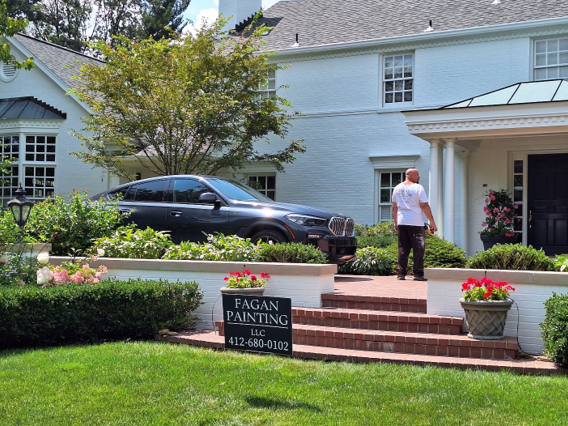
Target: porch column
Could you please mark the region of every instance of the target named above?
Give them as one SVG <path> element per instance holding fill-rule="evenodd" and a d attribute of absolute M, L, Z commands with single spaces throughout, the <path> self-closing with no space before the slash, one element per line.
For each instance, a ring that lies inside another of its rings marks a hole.
<path fill-rule="evenodd" d="M 469 194 L 468 190 L 469 178 L 469 159 L 470 151 L 465 150 L 460 153 L 462 160 L 462 177 L 461 181 L 462 185 L 461 206 L 461 217 L 462 219 L 460 232 L 461 246 L 464 250 L 468 251 L 468 243 L 469 213 L 468 202 Z"/>
<path fill-rule="evenodd" d="M 444 238 L 450 242 L 455 243 L 455 139 L 445 139 L 446 153 L 446 193 L 444 199 L 444 211 L 447 222 Z"/>
<path fill-rule="evenodd" d="M 439 185 L 441 181 L 439 156 L 440 148 L 440 144 L 438 140 L 431 141 L 430 156 L 430 170 L 429 193 L 429 200 L 433 216 L 437 225 L 440 229 L 440 235 L 441 233 L 441 224 L 442 222 L 440 217 L 441 207 L 440 209 L 441 195 Z"/>

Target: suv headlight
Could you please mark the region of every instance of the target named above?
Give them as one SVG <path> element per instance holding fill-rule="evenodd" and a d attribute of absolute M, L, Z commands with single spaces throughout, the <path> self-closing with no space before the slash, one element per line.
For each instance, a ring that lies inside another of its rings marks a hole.
<path fill-rule="evenodd" d="M 298 214 L 290 214 L 285 216 L 289 220 L 297 224 L 305 226 L 325 226 L 328 220 L 324 218 Z"/>

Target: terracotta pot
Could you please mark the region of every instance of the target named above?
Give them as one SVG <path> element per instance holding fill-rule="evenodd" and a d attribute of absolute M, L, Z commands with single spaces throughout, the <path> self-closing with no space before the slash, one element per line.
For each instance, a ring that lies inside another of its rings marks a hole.
<path fill-rule="evenodd" d="M 517 235 L 510 237 L 503 236 L 497 235 L 480 235 L 481 240 L 483 244 L 484 250 L 487 250 L 497 244 L 513 244 L 517 242 Z"/>
<path fill-rule="evenodd" d="M 475 339 L 488 340 L 495 340 L 504 338 L 503 334 L 507 316 L 513 302 L 511 299 L 501 300 L 477 301 L 467 301 L 462 298 L 460 302 L 465 312 L 465 317 L 469 330 L 468 336 Z"/>
<path fill-rule="evenodd" d="M 265 287 L 246 288 L 236 288 L 222 287 L 220 290 L 222 294 L 235 294 L 251 296 L 263 296 L 265 289 Z"/>

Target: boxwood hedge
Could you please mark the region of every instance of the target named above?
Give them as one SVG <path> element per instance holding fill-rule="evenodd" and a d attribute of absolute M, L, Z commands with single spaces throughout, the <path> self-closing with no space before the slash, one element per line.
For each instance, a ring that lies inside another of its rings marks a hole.
<path fill-rule="evenodd" d="M 71 285 L 46 288 L 31 286 L 0 286 L 0 349 L 20 347 L 29 347 L 91 342 L 129 338 L 138 339 L 150 338 L 161 328 L 179 329 L 195 323 L 196 319 L 191 313 L 199 306 L 203 295 L 195 282 L 174 282 L 134 279 L 123 281 L 109 279 L 95 285 Z"/>

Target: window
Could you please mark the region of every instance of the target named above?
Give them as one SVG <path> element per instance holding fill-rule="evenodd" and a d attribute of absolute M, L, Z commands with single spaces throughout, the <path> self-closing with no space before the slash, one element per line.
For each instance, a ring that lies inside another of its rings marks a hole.
<path fill-rule="evenodd" d="M 271 176 L 257 175 L 255 176 L 248 176 L 248 185 L 260 192 L 262 194 L 275 201 L 275 186 L 276 176 Z"/>
<path fill-rule="evenodd" d="M 150 182 L 133 185 L 127 192 L 124 197 L 124 200 L 138 201 L 157 202 L 161 202 L 164 197 L 164 193 L 167 191 L 168 181 L 169 180 L 165 179 L 163 180 Z"/>
<path fill-rule="evenodd" d="M 28 198 L 34 200 L 41 200 L 55 195 L 55 185 L 56 137 L 43 135 L 8 135 L 0 137 L 0 154 L 5 159 L 11 160 L 12 164 L 7 174 L 0 176 L 1 194 L 0 200 L 3 206 L 12 198 L 15 190 L 22 184 Z M 25 140 L 25 144 L 21 147 L 20 140 Z"/>
<path fill-rule="evenodd" d="M 564 38 L 559 38 L 535 41 L 534 56 L 534 80 L 541 80 L 561 78 L 568 78 L 568 37 Z"/>
<path fill-rule="evenodd" d="M 413 100 L 413 54 L 403 54 L 405 55 L 384 56 L 384 80 L 383 87 L 384 105 L 391 105 L 399 103 L 411 103 Z"/>
<path fill-rule="evenodd" d="M 378 209 L 379 213 L 378 218 L 379 222 L 391 221 L 393 220 L 392 213 L 392 192 L 395 186 L 402 182 L 404 179 L 405 171 L 401 170 L 402 171 L 384 172 L 379 172 L 379 204 Z"/>
<path fill-rule="evenodd" d="M 201 194 L 206 193 L 211 193 L 212 190 L 200 182 L 192 180 L 186 179 L 181 180 L 174 180 L 173 201 L 175 203 L 190 203 L 197 204 L 202 203 L 199 198 Z"/>
<path fill-rule="evenodd" d="M 267 78 L 267 85 L 260 88 L 261 96 L 261 98 L 275 98 L 276 96 L 276 71 L 274 70 L 269 72 Z"/>

